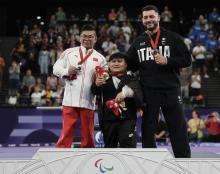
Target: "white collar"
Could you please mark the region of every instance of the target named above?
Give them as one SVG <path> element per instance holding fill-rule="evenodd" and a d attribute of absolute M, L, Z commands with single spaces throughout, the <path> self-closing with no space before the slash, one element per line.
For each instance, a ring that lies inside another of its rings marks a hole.
<path fill-rule="evenodd" d="M 117 77 L 116 76 L 112 76 L 113 83 L 116 89 L 117 89 L 119 84 L 121 80 Z"/>
<path fill-rule="evenodd" d="M 90 51 L 95 50 L 93 48 L 91 49 L 87 49 L 83 46 L 81 45 L 80 47 L 84 55 L 88 54 Z"/>

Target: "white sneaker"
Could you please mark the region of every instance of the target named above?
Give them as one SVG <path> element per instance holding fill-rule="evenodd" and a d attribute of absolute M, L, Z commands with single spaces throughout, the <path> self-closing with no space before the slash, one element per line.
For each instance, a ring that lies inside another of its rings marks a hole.
<path fill-rule="evenodd" d="M 205 73 L 204 78 L 209 78 L 209 76 L 210 75 L 206 74 Z"/>

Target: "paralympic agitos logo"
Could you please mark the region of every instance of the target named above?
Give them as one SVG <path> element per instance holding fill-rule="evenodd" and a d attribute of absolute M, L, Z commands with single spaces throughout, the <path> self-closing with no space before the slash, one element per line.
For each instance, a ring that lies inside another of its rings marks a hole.
<path fill-rule="evenodd" d="M 115 168 L 112 166 L 110 167 L 103 165 L 102 160 L 104 159 L 99 159 L 97 160 L 96 160 L 94 165 L 95 165 L 96 168 L 99 168 L 99 171 L 102 173 L 104 173 L 108 171 L 111 171 Z"/>

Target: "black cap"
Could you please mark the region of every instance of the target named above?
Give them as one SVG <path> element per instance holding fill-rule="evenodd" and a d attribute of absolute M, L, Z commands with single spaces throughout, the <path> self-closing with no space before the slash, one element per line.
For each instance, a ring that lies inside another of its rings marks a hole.
<path fill-rule="evenodd" d="M 120 59 L 118 58 L 124 59 L 127 64 L 128 64 L 128 55 L 124 53 L 120 52 L 116 52 L 118 53 L 115 53 L 110 56 L 108 61 L 110 62 L 111 60 L 116 59 Z"/>

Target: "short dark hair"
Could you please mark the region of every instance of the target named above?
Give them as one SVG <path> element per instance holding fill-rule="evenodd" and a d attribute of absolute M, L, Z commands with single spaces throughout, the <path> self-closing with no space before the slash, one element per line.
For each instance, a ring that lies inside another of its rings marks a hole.
<path fill-rule="evenodd" d="M 159 9 L 154 5 L 148 5 L 142 8 L 142 14 L 144 11 L 148 11 L 153 10 L 159 14 Z"/>
<path fill-rule="evenodd" d="M 95 31 L 95 28 L 91 25 L 88 24 L 84 25 L 81 29 L 81 33 L 84 31 Z"/>
<path fill-rule="evenodd" d="M 196 110 L 193 110 L 193 112 L 195 112 L 198 117 L 199 119 L 200 117 L 200 112 Z"/>
<path fill-rule="evenodd" d="M 116 59 L 120 59 L 118 58 L 124 59 L 127 64 L 128 64 L 128 55 L 124 53 L 120 52 L 117 52 L 115 53 L 110 56 L 108 61 L 110 62 L 111 60 Z"/>

